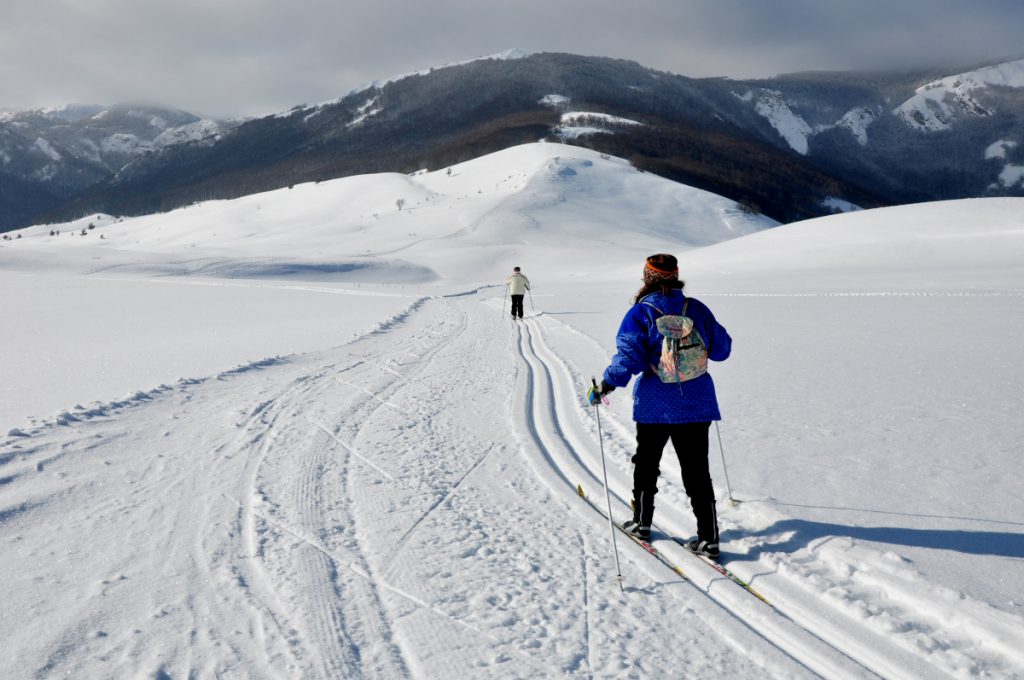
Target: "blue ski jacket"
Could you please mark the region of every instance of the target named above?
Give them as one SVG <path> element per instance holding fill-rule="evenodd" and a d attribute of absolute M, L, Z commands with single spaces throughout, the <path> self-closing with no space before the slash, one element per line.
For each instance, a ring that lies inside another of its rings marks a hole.
<path fill-rule="evenodd" d="M 633 375 L 641 374 L 634 384 L 633 393 L 634 400 L 633 417 L 637 423 L 674 423 L 707 422 L 721 419 L 713 381 L 710 373 L 682 383 L 663 383 L 652 368 L 658 364 L 663 336 L 656 329 L 656 320 L 663 314 L 680 315 L 687 300 L 686 316 L 691 318 L 707 347 L 709 360 L 724 361 L 731 353 L 731 338 L 725 328 L 718 323 L 710 310 L 696 298 L 686 298 L 681 290 L 673 290 L 667 295 L 660 292 L 651 293 L 635 304 L 625 315 L 616 336 L 617 352 L 602 377 L 607 383 L 616 387 L 625 387 Z"/>

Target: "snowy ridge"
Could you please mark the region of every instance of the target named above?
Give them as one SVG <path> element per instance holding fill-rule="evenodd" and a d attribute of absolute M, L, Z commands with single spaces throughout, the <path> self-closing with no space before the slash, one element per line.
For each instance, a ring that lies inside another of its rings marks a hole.
<path fill-rule="evenodd" d="M 527 58 L 534 53 L 516 48 L 485 56 L 446 64 L 440 66 L 402 74 L 383 79 L 373 81 L 357 86 L 340 97 L 313 105 L 303 105 L 297 106 L 287 111 L 276 114 L 277 117 L 286 118 L 299 113 L 307 113 L 307 119 L 317 114 L 323 108 L 339 104 L 347 98 L 353 95 L 373 90 L 379 90 L 390 84 L 412 77 L 427 75 L 436 70 L 460 66 L 480 61 L 493 60 L 511 60 Z"/>
<path fill-rule="evenodd" d="M 947 131 L 959 116 L 986 116 L 991 114 L 971 95 L 974 91 L 993 86 L 1024 88 L 1024 59 L 969 72 L 955 75 L 931 82 L 918 88 L 915 95 L 895 108 L 893 112 L 897 115 L 910 127 L 925 131 Z"/>
<path fill-rule="evenodd" d="M 45 107 L 31 111 L 40 115 L 57 119 L 69 122 L 73 122 L 94 116 L 97 112 L 101 111 L 103 107 L 91 105 L 73 104 L 59 105 L 61 106 Z M 9 122 L 17 116 L 26 112 L 23 111 L 9 110 L 7 111 L 0 111 L 0 122 Z"/>
<path fill-rule="evenodd" d="M 216 138 L 223 132 L 223 126 L 217 121 L 210 119 L 203 119 L 193 123 L 166 130 L 155 138 L 153 142 L 153 148 L 159 148 L 189 142 L 194 142 Z"/>
<path fill-rule="evenodd" d="M 504 61 L 522 59 L 531 56 L 534 52 L 513 48 L 498 53 L 457 62 L 447 63 L 439 67 L 412 72 L 380 80 L 375 80 L 368 84 L 355 88 L 345 96 L 372 89 L 381 89 L 386 85 L 400 81 L 410 77 L 419 76 L 428 74 L 433 70 L 456 67 L 480 61 L 495 60 Z"/>

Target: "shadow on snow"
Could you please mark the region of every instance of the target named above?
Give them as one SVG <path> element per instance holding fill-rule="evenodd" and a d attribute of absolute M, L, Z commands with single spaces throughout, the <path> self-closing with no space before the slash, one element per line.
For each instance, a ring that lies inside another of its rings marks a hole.
<path fill-rule="evenodd" d="M 846 537 L 859 540 L 887 544 L 955 551 L 971 554 L 1018 558 L 1024 558 L 1024 533 L 936 529 L 920 529 L 900 527 L 868 527 L 844 525 L 798 519 L 788 519 L 773 524 L 753 535 L 766 537 L 766 543 L 756 547 L 745 557 L 749 559 L 758 559 L 763 552 L 783 552 L 792 553 L 809 546 L 813 541 L 830 537 Z M 777 542 L 771 541 L 782 533 L 786 538 Z M 728 532 L 724 532 L 722 539 L 729 540 Z"/>

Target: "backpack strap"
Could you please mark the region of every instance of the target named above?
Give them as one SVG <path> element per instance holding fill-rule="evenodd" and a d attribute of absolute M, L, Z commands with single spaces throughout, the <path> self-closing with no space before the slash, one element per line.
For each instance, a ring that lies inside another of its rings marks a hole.
<path fill-rule="evenodd" d="M 658 312 L 662 317 L 666 313 L 651 303 L 646 301 L 646 299 L 642 299 L 640 303 L 653 309 Z"/>
<path fill-rule="evenodd" d="M 662 316 L 666 316 L 666 313 L 650 302 L 646 302 L 646 298 L 640 301 L 643 305 L 650 307 L 656 311 Z M 686 312 L 688 307 L 689 301 L 689 297 L 684 297 L 684 305 L 680 316 L 686 316 Z"/>

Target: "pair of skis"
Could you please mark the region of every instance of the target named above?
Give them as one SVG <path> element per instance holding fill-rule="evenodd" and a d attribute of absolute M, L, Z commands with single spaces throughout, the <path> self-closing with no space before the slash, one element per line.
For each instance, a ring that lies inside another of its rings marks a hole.
<path fill-rule="evenodd" d="M 586 501 L 591 507 L 620 531 L 684 580 L 690 580 L 683 570 L 663 553 L 650 543 L 628 532 L 618 524 L 611 520 L 606 512 L 587 495 L 581 485 L 577 485 L 578 495 Z M 691 552 L 682 538 L 672 536 L 672 540 L 686 548 L 687 552 L 711 567 L 720 574 L 733 582 L 770 607 L 774 607 L 763 595 L 728 569 L 714 560 L 706 556 Z"/>

